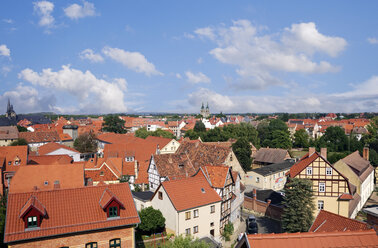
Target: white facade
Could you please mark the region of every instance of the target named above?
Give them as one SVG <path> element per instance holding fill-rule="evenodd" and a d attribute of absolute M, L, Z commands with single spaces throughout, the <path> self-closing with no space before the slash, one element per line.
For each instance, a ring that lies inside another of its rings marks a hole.
<path fill-rule="evenodd" d="M 78 152 L 74 152 L 74 151 L 62 148 L 60 148 L 52 152 L 45 154 L 48 155 L 69 155 L 72 159 L 73 157 L 74 162 L 82 161 L 80 159 L 80 153 Z"/>
<path fill-rule="evenodd" d="M 372 170 L 372 171 L 369 175 L 364 181 L 361 185 L 361 196 L 360 194 L 361 199 L 359 204 L 358 206 L 358 210 L 357 212 L 361 210 L 366 202 L 367 201 L 374 190 L 374 170 Z"/>
<path fill-rule="evenodd" d="M 174 139 L 172 139 L 169 143 L 160 149 L 160 152 L 161 154 L 174 153 L 176 152 L 180 145 L 180 143 Z"/>

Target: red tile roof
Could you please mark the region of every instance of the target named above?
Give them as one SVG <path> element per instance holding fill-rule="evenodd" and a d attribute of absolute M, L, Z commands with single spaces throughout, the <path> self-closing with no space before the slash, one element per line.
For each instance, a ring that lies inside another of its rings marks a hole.
<path fill-rule="evenodd" d="M 31 165 L 41 164 L 45 165 L 58 164 L 69 164 L 73 162 L 73 158 L 68 155 L 64 154 L 65 155 L 49 155 L 33 156 L 29 156 L 29 159 L 28 164 Z"/>
<path fill-rule="evenodd" d="M 309 230 L 309 232 L 326 232 L 343 231 L 347 231 L 368 230 L 369 228 L 366 223 L 352 219 L 342 216 L 323 210 L 321 210 L 318 214 L 312 225 Z"/>
<path fill-rule="evenodd" d="M 272 234 L 251 234 L 247 236 L 250 248 L 265 248 L 270 247 L 291 248 L 295 247 L 316 248 L 330 248 L 353 247 L 376 248 L 378 244 L 378 237 L 374 230 L 362 230 L 358 231 L 315 233 L 311 232 L 307 233 L 294 233 Z"/>
<path fill-rule="evenodd" d="M 222 201 L 220 197 L 216 192 L 209 184 L 201 172 L 194 177 L 190 177 L 177 180 L 166 181 L 161 184 L 155 193 L 158 192 L 159 188 L 163 187 L 168 195 L 173 205 L 177 211 L 184 211 L 184 210 L 202 206 Z"/>
<path fill-rule="evenodd" d="M 296 176 L 297 175 L 320 156 L 318 152 L 316 152 L 309 156 L 309 154 L 308 153 L 302 157 L 299 161 L 290 168 L 289 174 L 292 178 Z"/>
<path fill-rule="evenodd" d="M 207 178 L 208 178 L 210 182 L 212 187 L 219 188 L 224 188 L 226 183 L 227 175 L 229 174 L 230 168 L 226 166 L 222 165 L 217 166 L 207 165 L 203 167 L 202 166 L 202 170 Z"/>
<path fill-rule="evenodd" d="M 41 155 L 45 155 L 52 152 L 57 150 L 60 149 L 65 149 L 73 152 L 80 153 L 80 152 L 73 148 L 60 144 L 53 142 L 49 142 L 51 143 L 48 143 L 39 147 L 38 150 L 38 154 Z"/>
<path fill-rule="evenodd" d="M 94 181 L 113 181 L 117 180 L 122 176 L 123 164 L 123 160 L 122 158 L 118 158 L 114 157 L 116 158 L 103 158 L 93 159 L 85 162 L 85 178 L 90 178 Z M 103 175 L 100 174 L 100 172 L 103 172 Z"/>
<path fill-rule="evenodd" d="M 5 147 L 0 147 L 0 158 L 3 158 L 3 160 L 5 164 L 5 169 L 3 170 L 10 171 L 16 171 L 19 167 L 27 164 L 28 152 L 28 146 L 3 146 Z M 15 158 L 20 160 L 20 164 L 18 165 L 14 165 Z M 9 162 L 11 162 L 11 165 L 9 165 Z"/>
<path fill-rule="evenodd" d="M 57 142 L 61 140 L 57 131 L 40 131 L 38 132 L 23 132 L 19 133 L 19 138 L 23 138 L 24 139 L 29 143 L 38 143 L 53 142 Z"/>
<path fill-rule="evenodd" d="M 60 140 L 63 141 L 72 141 L 73 139 L 69 134 L 65 133 L 60 133 L 59 136 Z"/>
<path fill-rule="evenodd" d="M 9 192 L 12 193 L 31 192 L 36 190 L 50 190 L 54 189 L 54 182 L 59 181 L 61 189 L 69 188 L 73 188 L 80 187 L 84 186 L 84 167 L 79 165 L 67 164 L 61 164 L 57 165 L 33 165 L 21 166 L 15 174 L 12 179 L 10 183 Z"/>
<path fill-rule="evenodd" d="M 125 183 L 100 186 L 94 186 L 71 189 L 65 189 L 28 193 L 8 194 L 8 202 L 4 240 L 6 243 L 24 240 L 30 240 L 38 238 L 45 237 L 84 232 L 94 230 L 92 231 L 116 227 L 133 225 L 141 222 L 134 203 L 129 185 Z M 31 196 L 36 197 L 45 207 L 48 217 L 43 220 L 39 229 L 25 231 L 25 226 L 24 222 L 19 216 L 22 208 L 27 203 Z M 106 214 L 99 203 L 101 197 L 107 188 L 124 204 L 124 208 L 119 210 L 120 218 L 108 219 Z"/>
<path fill-rule="evenodd" d="M 20 213 L 20 218 L 22 218 L 30 209 L 32 207 L 39 211 L 41 215 L 46 216 L 46 210 L 42 203 L 34 196 L 31 196 L 27 202 L 21 210 Z"/>

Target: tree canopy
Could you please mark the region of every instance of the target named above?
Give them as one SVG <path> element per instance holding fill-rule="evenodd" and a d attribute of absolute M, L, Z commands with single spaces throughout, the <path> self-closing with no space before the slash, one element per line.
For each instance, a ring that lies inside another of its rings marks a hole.
<path fill-rule="evenodd" d="M 146 138 L 149 136 L 161 137 L 173 139 L 175 138 L 174 134 L 166 130 L 158 129 L 155 131 L 146 131 L 148 130 L 144 127 L 139 129 L 135 132 L 135 136 L 141 138 L 145 139 Z"/>
<path fill-rule="evenodd" d="M 321 137 L 320 138 L 318 144 L 318 148 L 326 146 L 328 150 L 328 151 L 339 152 L 348 151 L 348 139 L 343 128 L 336 126 L 331 126 L 326 129 L 325 134 Z"/>
<path fill-rule="evenodd" d="M 119 133 L 123 134 L 127 132 L 126 128 L 125 127 L 125 122 L 122 118 L 121 120 L 118 115 L 108 115 L 104 117 L 104 121 L 102 126 L 102 130 L 108 132 Z"/>
<path fill-rule="evenodd" d="M 208 244 L 203 241 L 199 241 L 198 239 L 194 240 L 193 239 L 191 236 L 187 236 L 183 237 L 184 236 L 180 235 L 173 240 L 166 243 L 162 245 L 162 248 L 210 248 L 210 246 Z"/>
<path fill-rule="evenodd" d="M 203 122 L 201 121 L 197 121 L 195 124 L 193 131 L 194 129 L 194 131 L 199 133 L 204 132 L 206 132 L 206 128 Z"/>
<path fill-rule="evenodd" d="M 284 203 L 285 207 L 282 216 L 282 227 L 285 232 L 293 233 L 294 232 L 307 232 L 311 225 L 314 219 L 313 213 L 315 209 L 314 202 L 314 198 L 312 188 L 312 182 L 308 180 L 293 178 L 286 184 L 284 191 Z"/>
<path fill-rule="evenodd" d="M 165 219 L 162 214 L 160 210 L 155 209 L 152 207 L 148 207 L 143 209 L 139 212 L 139 216 L 141 220 L 141 222 L 138 227 L 138 229 L 142 230 L 143 232 L 150 233 L 150 234 L 155 233 L 158 231 L 162 231 L 165 225 Z"/>
<path fill-rule="evenodd" d="M 18 139 L 10 143 L 10 146 L 19 146 L 28 145 L 27 141 L 25 139 L 21 138 Z"/>
<path fill-rule="evenodd" d="M 293 146 L 297 148 L 308 148 L 309 146 L 309 135 L 308 135 L 306 130 L 305 129 L 301 129 L 297 131 L 296 131 L 294 135 L 294 139 Z"/>
<path fill-rule="evenodd" d="M 88 132 L 90 133 L 85 133 L 78 136 L 76 140 L 74 142 L 74 148 L 80 152 L 81 153 L 93 153 L 97 151 L 97 144 L 96 137 L 93 132 Z"/>
<path fill-rule="evenodd" d="M 251 168 L 252 159 L 251 158 L 251 146 L 247 139 L 245 138 L 239 138 L 232 146 L 232 148 L 240 164 L 243 168 L 245 171 L 249 171 Z"/>
<path fill-rule="evenodd" d="M 281 120 L 277 119 L 275 119 L 268 121 L 264 121 L 257 126 L 258 136 L 259 138 L 263 147 L 281 148 L 285 148 L 286 149 L 291 148 L 291 141 L 288 129 L 286 123 Z"/>

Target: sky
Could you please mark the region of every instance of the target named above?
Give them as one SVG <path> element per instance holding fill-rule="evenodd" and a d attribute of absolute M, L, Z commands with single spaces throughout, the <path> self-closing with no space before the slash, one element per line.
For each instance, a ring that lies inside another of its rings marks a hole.
<path fill-rule="evenodd" d="M 217 113 L 329 112 L 378 112 L 378 1 L 246 1 L 196 1 L 159 1 L 155 0 L 127 1 L 121 0 L 95 1 L 91 0 L 47 1 L 17 1 L 5 0 L 0 2 L 0 114 L 5 114 L 8 98 L 14 106 L 16 113 L 26 113 L 46 111 L 62 114 L 94 114 L 150 112 L 198 113 L 202 103 L 209 104 L 210 112 Z"/>

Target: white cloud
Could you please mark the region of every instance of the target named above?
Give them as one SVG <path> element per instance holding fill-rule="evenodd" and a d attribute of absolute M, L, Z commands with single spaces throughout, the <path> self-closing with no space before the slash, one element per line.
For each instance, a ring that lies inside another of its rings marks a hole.
<path fill-rule="evenodd" d="M 181 79 L 182 77 L 180 73 L 177 73 L 175 74 L 176 78 Z"/>
<path fill-rule="evenodd" d="M 124 101 L 124 93 L 127 87 L 126 80 L 121 78 L 115 79 L 111 82 L 101 79 L 96 78 L 90 71 L 83 72 L 79 70 L 70 68 L 68 65 L 64 65 L 61 70 L 54 72 L 51 68 L 43 69 L 41 73 L 36 72 L 28 68 L 19 73 L 19 78 L 36 85 L 59 92 L 64 92 L 76 97 L 79 103 L 79 108 L 81 112 L 99 113 L 118 112 L 122 112 L 127 111 Z"/>
<path fill-rule="evenodd" d="M 89 16 L 95 16 L 96 14 L 95 8 L 93 3 L 88 3 L 90 2 L 83 1 L 83 6 L 82 6 L 78 4 L 73 4 L 64 9 L 64 11 L 67 17 L 68 17 L 71 19 L 76 19 L 83 18 Z"/>
<path fill-rule="evenodd" d="M 286 112 L 295 113 L 302 112 L 341 112 L 345 113 L 370 111 L 375 112 L 378 108 L 378 76 L 373 76 L 365 82 L 359 83 L 354 85 L 353 90 L 334 94 L 324 93 L 309 93 L 304 92 L 301 94 L 292 93 L 281 96 L 263 95 L 223 95 L 210 89 L 202 88 L 189 94 L 187 100 L 186 104 L 181 102 L 180 106 L 191 106 L 188 110 L 181 107 L 183 112 L 198 111 L 199 107 L 202 102 L 208 102 L 212 113 L 221 111 L 231 113 L 239 112 L 240 113 L 263 113 Z"/>
<path fill-rule="evenodd" d="M 91 49 L 86 49 L 79 53 L 80 58 L 84 60 L 85 59 L 86 59 L 92 62 L 102 62 L 104 61 L 103 57 L 99 54 L 93 53 L 95 52 Z"/>
<path fill-rule="evenodd" d="M 371 44 L 378 44 L 378 39 L 376 38 L 368 38 L 367 41 Z"/>
<path fill-rule="evenodd" d="M 3 56 L 10 57 L 10 49 L 8 48 L 7 47 L 5 44 L 1 44 L 3 45 L 0 45 L 0 56 Z"/>
<path fill-rule="evenodd" d="M 187 77 L 187 81 L 194 84 L 203 83 L 210 83 L 211 81 L 209 77 L 208 77 L 204 74 L 202 72 L 194 73 L 190 71 L 186 71 L 185 74 Z"/>
<path fill-rule="evenodd" d="M 211 50 L 210 54 L 223 63 L 237 66 L 236 73 L 242 78 L 235 83 L 235 87 L 244 89 L 249 88 L 253 89 L 260 88 L 265 88 L 272 85 L 280 85 L 285 84 L 280 80 L 274 74 L 280 72 L 303 73 L 321 73 L 336 72 L 341 69 L 326 61 L 313 61 L 312 55 L 316 52 L 322 52 L 333 57 L 338 55 L 345 47 L 347 43 L 343 38 L 327 36 L 318 32 L 314 23 L 307 23 L 293 24 L 290 28 L 286 28 L 282 34 L 261 35 L 257 34 L 259 29 L 255 27 L 247 20 L 233 21 L 232 26 L 228 27 L 222 25 L 218 28 L 207 28 L 194 30 L 200 38 L 208 38 L 216 43 L 217 47 Z"/>
<path fill-rule="evenodd" d="M 12 70 L 11 66 L 2 66 L 1 71 L 1 72 L 4 76 L 8 76 L 6 75 Z"/>
<path fill-rule="evenodd" d="M 54 5 L 52 2 L 46 1 L 40 1 L 38 2 L 34 2 L 34 10 L 40 18 L 39 24 L 40 26 L 48 28 L 48 29 L 53 27 L 54 25 L 55 20 L 53 16 L 51 15 L 54 9 Z"/>
<path fill-rule="evenodd" d="M 3 19 L 3 22 L 10 24 L 12 24 L 14 21 L 11 19 Z"/>
<path fill-rule="evenodd" d="M 102 51 L 105 55 L 118 62 L 122 64 L 126 67 L 132 70 L 140 73 L 144 73 L 148 76 L 155 75 L 163 75 L 163 73 L 159 72 L 152 63 L 148 62 L 144 55 L 138 52 L 131 52 L 123 50 L 118 48 L 104 47 Z"/>

